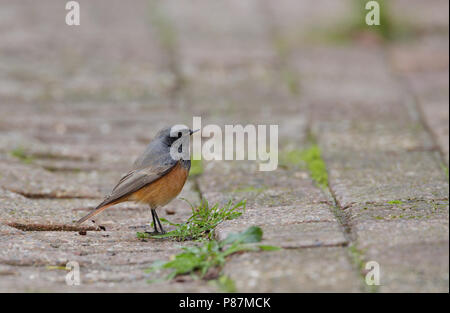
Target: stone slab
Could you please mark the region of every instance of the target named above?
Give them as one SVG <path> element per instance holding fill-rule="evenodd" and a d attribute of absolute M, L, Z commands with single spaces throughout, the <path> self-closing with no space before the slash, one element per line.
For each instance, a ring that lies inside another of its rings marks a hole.
<path fill-rule="evenodd" d="M 237 291 L 254 292 L 361 292 L 361 280 L 350 262 L 345 248 L 334 248 L 321 247 L 296 250 L 285 250 L 273 252 L 251 253 L 234 256 L 226 265 L 223 271 L 235 281 Z"/>

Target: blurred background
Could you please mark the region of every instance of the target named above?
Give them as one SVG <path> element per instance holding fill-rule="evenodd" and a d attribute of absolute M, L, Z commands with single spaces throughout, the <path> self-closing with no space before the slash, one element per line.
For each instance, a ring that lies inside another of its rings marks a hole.
<path fill-rule="evenodd" d="M 431 111 L 432 102 L 448 100 L 448 1 L 407 1 L 403 0 L 381 1 L 381 26 L 368 27 L 365 23 L 365 1 L 352 0 L 330 1 L 182 1 L 79 1 L 81 9 L 81 26 L 65 25 L 66 8 L 61 1 L 2 1 L 0 15 L 0 148 L 3 153 L 14 150 L 39 159 L 38 163 L 47 168 L 70 167 L 69 162 L 56 162 L 55 157 L 81 161 L 73 166 L 81 169 L 92 165 L 83 163 L 83 159 L 100 160 L 95 168 L 124 164 L 122 159 L 139 152 L 158 128 L 175 122 L 192 123 L 192 116 L 202 116 L 204 123 L 260 123 L 280 124 L 283 144 L 289 137 L 297 140 L 301 133 L 298 129 L 308 123 L 311 114 L 310 106 L 323 106 L 312 113 L 335 114 L 337 119 L 346 119 L 348 109 L 328 110 L 329 106 L 347 106 L 364 98 L 368 106 L 357 105 L 351 111 L 361 109 L 361 114 L 371 114 L 375 106 L 370 102 L 387 101 L 395 107 L 395 100 L 381 97 L 395 87 L 385 77 L 375 80 L 375 75 L 384 75 L 387 70 L 403 75 L 419 97 L 426 97 L 423 108 Z M 395 110 L 388 107 L 381 110 Z"/>
<path fill-rule="evenodd" d="M 346 209 L 354 204 L 381 203 L 398 199 L 444 200 L 447 214 L 436 218 L 444 226 L 428 237 L 433 242 L 446 242 L 447 248 L 438 246 L 421 255 L 422 248 L 392 251 L 410 251 L 423 270 L 435 269 L 437 277 L 446 271 L 447 278 L 427 287 L 421 280 L 415 280 L 417 288 L 448 288 L 448 136 L 449 1 L 445 0 L 378 0 L 381 8 L 381 26 L 366 26 L 365 0 L 298 0 L 156 1 L 80 0 L 81 26 L 66 26 L 65 1 L 1 0 L 0 5 L 0 193 L 3 221 L 56 221 L 67 224 L 96 204 L 128 168 L 156 132 L 164 126 L 177 123 L 192 125 L 192 116 L 201 116 L 203 124 L 279 124 L 280 151 L 294 151 L 294 155 L 280 153 L 280 168 L 270 176 L 237 167 L 244 176 L 231 177 L 230 166 L 221 172 L 219 164 L 205 166 L 194 174 L 206 171 L 198 180 L 189 183 L 185 196 L 199 191 L 212 201 L 243 183 L 239 196 L 249 199 L 249 207 L 289 205 L 308 200 L 312 203 L 326 203 L 317 188 L 310 192 L 307 172 L 291 166 L 295 162 L 296 152 L 313 143 L 320 146 L 329 173 L 329 188 L 339 208 Z M 148 222 L 148 212 L 142 208 L 142 214 L 133 221 L 134 211 L 104 214 L 125 226 Z M 417 238 L 420 243 L 428 230 L 409 225 L 401 234 L 379 229 L 377 235 L 389 233 L 389 238 Z M 393 266 L 404 263 L 405 258 L 392 254 Z M 16 196 L 9 191 L 27 197 L 16 205 Z M 44 202 L 50 199 L 79 199 L 64 202 Z M 380 239 L 378 248 L 385 246 L 385 239 Z M 182 222 L 189 212 L 177 217 Z M 4 259 L 14 254 L 5 250 Z M 409 229 L 418 229 L 417 235 L 411 234 Z M 403 290 L 409 282 L 394 290 Z"/>

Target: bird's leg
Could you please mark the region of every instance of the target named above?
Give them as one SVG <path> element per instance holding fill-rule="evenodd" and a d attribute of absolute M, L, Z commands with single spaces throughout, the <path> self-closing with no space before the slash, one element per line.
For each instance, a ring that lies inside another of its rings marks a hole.
<path fill-rule="evenodd" d="M 154 228 L 154 232 L 157 233 L 158 233 L 157 225 L 155 215 L 156 215 L 156 211 L 153 209 L 151 209 L 152 216 Z"/>
<path fill-rule="evenodd" d="M 157 222 L 161 232 L 161 234 L 165 234 L 165 232 L 163 228 L 157 215 L 156 210 L 152 210 L 152 213 L 154 213 L 154 217 L 156 217 Z M 155 230 L 156 228 L 156 223 L 155 225 Z"/>
<path fill-rule="evenodd" d="M 157 217 L 155 209 L 151 209 L 152 216 L 154 228 L 154 232 L 145 232 L 148 234 L 153 235 L 157 235 L 161 233 L 159 232 L 158 232 L 156 219 Z M 158 221 L 159 223 L 159 220 Z"/>

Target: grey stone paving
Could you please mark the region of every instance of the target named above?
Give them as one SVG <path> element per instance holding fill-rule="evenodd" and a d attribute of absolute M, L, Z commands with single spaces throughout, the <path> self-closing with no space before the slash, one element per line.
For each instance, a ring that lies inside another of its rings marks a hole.
<path fill-rule="evenodd" d="M 304 167 L 284 165 L 272 172 L 258 172 L 256 163 L 243 161 L 203 162 L 203 174 L 190 178 L 180 197 L 198 204 L 202 196 L 212 203 L 247 199 L 247 211 L 237 219 L 220 224 L 214 232 L 217 240 L 256 224 L 264 230 L 263 243 L 283 247 L 280 251 L 253 252 L 231 256 L 223 269 L 241 292 L 440 292 L 449 290 L 448 121 L 448 1 L 389 0 L 390 16 L 408 35 L 383 42 L 378 36 L 362 31 L 345 31 L 345 27 L 355 16 L 355 1 L 198 1 L 194 4 L 177 1 L 134 1 L 132 6 L 120 1 L 82 2 L 82 23 L 75 28 L 64 25 L 64 8 L 58 1 L 8 1 L 0 3 L 0 210 L 0 291 L 39 292 L 121 292 L 212 292 L 220 290 L 211 282 L 182 277 L 170 282 L 146 283 L 151 276 L 144 272 L 154 261 L 167 259 L 193 243 L 135 238 L 150 220 L 149 208 L 129 202 L 107 210 L 96 220 L 107 229 L 101 232 L 94 224 L 75 229 L 72 223 L 97 205 L 160 127 L 175 123 L 192 124 L 192 116 L 202 116 L 203 124 L 279 124 L 280 152 L 306 149 L 314 136 L 328 169 L 329 187 L 318 187 Z M 177 198 L 160 215 L 179 224 L 190 216 L 189 204 Z M 69 261 L 80 262 L 82 286 L 67 286 L 63 267 Z M 364 283 L 366 261 L 377 261 L 381 269 L 380 286 L 373 288 Z M 88 229 L 86 236 L 77 232 Z"/>

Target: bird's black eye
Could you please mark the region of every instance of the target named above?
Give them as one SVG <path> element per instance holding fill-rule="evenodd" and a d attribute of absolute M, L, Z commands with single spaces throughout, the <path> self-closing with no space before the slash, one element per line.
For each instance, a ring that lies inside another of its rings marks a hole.
<path fill-rule="evenodd" d="M 177 138 L 181 138 L 182 137 L 182 133 L 180 132 L 178 132 L 178 134 Z"/>

